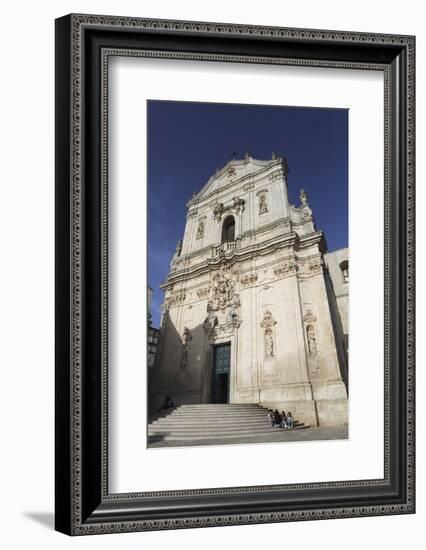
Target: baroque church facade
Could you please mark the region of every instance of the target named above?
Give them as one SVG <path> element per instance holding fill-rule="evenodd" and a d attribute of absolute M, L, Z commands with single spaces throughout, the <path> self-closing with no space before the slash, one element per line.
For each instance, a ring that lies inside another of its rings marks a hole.
<path fill-rule="evenodd" d="M 163 286 L 164 298 L 158 351 L 149 386 L 150 410 L 157 410 L 168 396 L 177 404 L 200 403 L 256 403 L 270 408 L 291 411 L 294 417 L 313 426 L 346 426 L 348 417 L 348 327 L 347 316 L 348 286 L 348 249 L 327 253 L 324 233 L 316 229 L 307 194 L 301 189 L 299 206 L 290 204 L 288 198 L 288 167 L 285 159 L 273 154 L 270 160 L 256 160 L 247 153 L 243 159 L 233 159 L 213 175 L 206 184 L 187 204 L 187 219 L 183 239 L 179 242 Z"/>

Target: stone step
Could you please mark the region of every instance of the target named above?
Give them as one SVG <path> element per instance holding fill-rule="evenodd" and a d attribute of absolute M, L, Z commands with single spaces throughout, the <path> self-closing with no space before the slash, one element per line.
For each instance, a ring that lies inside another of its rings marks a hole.
<path fill-rule="evenodd" d="M 172 418 L 169 420 L 157 420 L 151 423 L 150 426 L 155 427 L 185 427 L 189 428 L 194 427 L 223 426 L 223 427 L 234 426 L 262 426 L 266 428 L 272 428 L 271 423 L 266 420 L 253 420 L 255 419 L 244 420 L 236 419 L 232 421 L 220 419 L 213 422 L 204 419 L 200 419 L 195 422 L 189 422 L 185 420 L 177 420 Z M 297 421 L 293 423 L 297 425 L 301 423 Z"/>
<path fill-rule="evenodd" d="M 263 418 L 268 419 L 268 416 L 266 414 L 255 412 L 251 413 L 243 412 L 219 413 L 212 413 L 208 412 L 198 413 L 176 413 L 178 412 L 172 414 L 163 416 L 155 417 L 151 417 L 154 419 L 165 419 L 173 417 L 174 418 L 187 418 L 191 419 L 202 418 L 207 418 L 211 419 L 218 418 L 225 418 L 229 419 L 236 418 Z"/>
<path fill-rule="evenodd" d="M 202 437 L 207 439 L 208 437 L 232 436 L 238 437 L 243 436 L 271 435 L 271 430 L 216 430 L 192 432 L 189 432 L 185 430 L 181 431 L 173 431 L 165 430 L 157 431 L 158 430 L 148 432 L 148 439 L 155 436 L 169 436 L 173 438 L 188 437 L 188 438 L 195 437 Z M 310 426 L 297 426 L 296 428 L 292 428 L 292 430 L 304 430 Z M 283 432 L 286 430 L 273 430 Z"/>
<path fill-rule="evenodd" d="M 232 438 L 245 438 L 255 436 L 272 435 L 279 440 L 284 437 L 283 433 L 287 430 L 271 426 L 267 413 L 267 409 L 259 405 L 253 404 L 191 404 L 180 406 L 172 410 L 165 410 L 151 416 L 148 426 L 148 442 L 169 441 L 185 441 L 218 440 Z M 296 420 L 293 430 L 304 429 L 310 427 Z"/>
<path fill-rule="evenodd" d="M 168 422 L 171 420 L 182 421 L 190 423 L 195 423 L 201 421 L 212 422 L 223 421 L 231 423 L 235 421 L 243 422 L 251 420 L 254 420 L 262 422 L 270 423 L 269 419 L 264 416 L 247 416 L 243 415 L 227 416 L 212 416 L 208 415 L 198 416 L 174 416 L 152 419 L 149 420 L 149 424 L 156 422 Z"/>
<path fill-rule="evenodd" d="M 191 407 L 185 408 L 182 407 L 170 410 L 163 411 L 159 411 L 151 414 L 169 414 L 173 413 L 194 414 L 202 412 L 208 413 L 221 414 L 231 413 L 236 411 L 249 413 L 262 412 L 267 415 L 268 410 L 259 407 L 255 408 L 247 407 L 236 407 L 200 408 Z"/>
<path fill-rule="evenodd" d="M 194 434 L 189 434 L 186 432 L 179 433 L 159 432 L 149 433 L 148 438 L 148 442 L 160 439 L 163 441 L 193 441 L 204 440 L 245 438 L 255 436 L 270 435 L 272 431 L 264 430 L 259 431 L 235 432 L 225 432 L 221 431 L 217 432 L 200 433 Z M 276 429 L 272 432 L 279 441 L 285 440 L 285 434 L 297 430 L 301 430 L 309 428 L 309 425 L 305 425 L 297 427 L 288 430 Z"/>
<path fill-rule="evenodd" d="M 232 409 L 220 411 L 214 411 L 206 409 L 207 410 L 198 410 L 182 411 L 178 410 L 178 411 L 171 412 L 167 414 L 151 415 L 152 416 L 163 416 L 178 415 L 182 414 L 195 416 L 199 414 L 221 415 L 246 414 L 254 415 L 255 414 L 259 414 L 264 416 L 268 416 L 268 413 L 265 411 L 255 411 L 257 410 L 248 411 L 247 409 L 237 410 L 232 410 Z"/>
<path fill-rule="evenodd" d="M 273 430 L 279 431 L 281 428 L 268 426 L 244 426 L 246 425 L 238 426 L 219 426 L 214 425 L 210 426 L 199 427 L 189 426 L 163 426 L 159 427 L 150 426 L 147 434 L 164 432 L 171 433 L 169 432 L 178 433 L 203 433 L 218 432 L 222 433 L 235 432 L 244 432 L 251 433 L 260 431 L 267 432 Z M 297 423 L 294 428 L 299 428 L 304 427 L 304 423 Z"/>
<path fill-rule="evenodd" d="M 213 410 L 240 409 L 253 410 L 261 409 L 268 410 L 268 409 L 259 405 L 249 404 L 191 404 L 189 405 L 179 405 L 172 409 L 158 409 L 157 412 L 166 412 L 180 410 L 191 410 L 189 409 L 197 410 L 201 409 L 206 410 L 206 409 Z"/>
<path fill-rule="evenodd" d="M 182 412 L 186 413 L 193 412 L 191 413 L 201 412 L 224 413 L 236 411 L 249 412 L 266 412 L 268 410 L 257 407 L 224 406 L 206 407 L 192 407 L 179 407 L 173 410 L 173 412 Z"/>

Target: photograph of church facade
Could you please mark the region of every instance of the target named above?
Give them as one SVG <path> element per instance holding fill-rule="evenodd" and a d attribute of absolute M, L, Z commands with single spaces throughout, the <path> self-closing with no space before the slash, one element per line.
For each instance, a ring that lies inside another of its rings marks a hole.
<path fill-rule="evenodd" d="M 260 441 L 289 439 L 289 430 L 280 428 L 303 429 L 303 439 L 310 439 L 316 428 L 342 428 L 334 432 L 333 438 L 347 437 L 348 413 L 348 296 L 349 276 L 348 247 L 328 252 L 325 233 L 314 222 L 315 213 L 309 202 L 309 190 L 299 189 L 297 204 L 289 201 L 289 167 L 284 156 L 273 153 L 266 159 L 255 158 L 247 152 L 241 158 L 233 158 L 214 173 L 186 204 L 186 217 L 183 238 L 178 241 L 168 272 L 162 285 L 163 297 L 158 349 L 155 364 L 150 371 L 148 392 L 149 408 L 148 445 L 221 443 L 253 440 L 258 433 Z M 288 427 L 284 420 L 289 413 L 292 420 Z M 277 411 L 282 420 L 273 418 Z"/>

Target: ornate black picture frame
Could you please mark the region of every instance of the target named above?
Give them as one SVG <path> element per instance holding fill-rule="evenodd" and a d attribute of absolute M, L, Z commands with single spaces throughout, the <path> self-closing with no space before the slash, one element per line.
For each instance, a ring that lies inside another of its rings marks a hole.
<path fill-rule="evenodd" d="M 414 513 L 414 224 L 415 40 L 413 36 L 388 35 L 180 21 L 157 20 L 89 15 L 69 15 L 56 20 L 56 530 L 74 535 L 319 519 Z M 108 365 L 107 294 L 107 195 L 108 191 L 107 146 L 108 103 L 107 88 L 108 62 L 109 56 L 141 56 L 155 58 L 182 59 L 378 70 L 384 73 L 385 165 L 384 199 L 385 221 L 385 292 L 384 479 L 338 482 L 120 494 L 108 493 L 107 443 Z"/>

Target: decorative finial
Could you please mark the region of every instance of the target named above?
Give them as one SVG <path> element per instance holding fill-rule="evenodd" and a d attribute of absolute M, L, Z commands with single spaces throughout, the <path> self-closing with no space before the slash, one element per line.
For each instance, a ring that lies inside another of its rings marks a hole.
<path fill-rule="evenodd" d="M 182 240 L 179 240 L 176 247 L 176 253 L 178 257 L 181 253 L 182 247 Z"/>
<path fill-rule="evenodd" d="M 249 159 L 251 155 L 250 154 L 249 152 L 246 152 L 244 156 L 245 159 Z"/>
<path fill-rule="evenodd" d="M 306 206 L 308 203 L 308 196 L 304 189 L 301 189 L 300 192 L 300 197 L 299 195 L 300 201 L 302 206 Z"/>
<path fill-rule="evenodd" d="M 275 152 L 272 152 L 272 160 L 276 160 L 277 156 Z"/>

